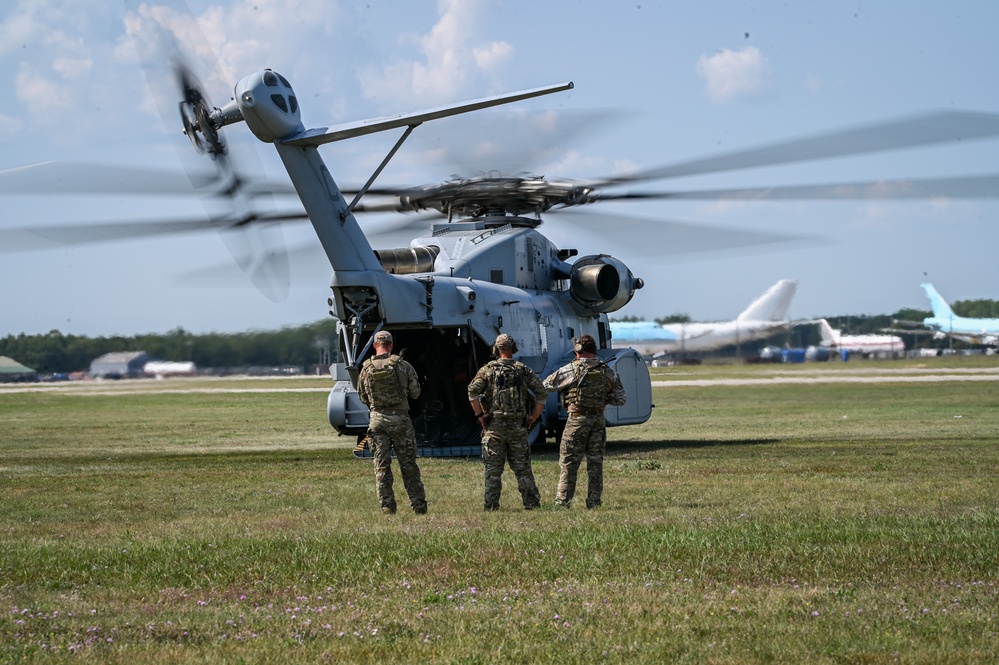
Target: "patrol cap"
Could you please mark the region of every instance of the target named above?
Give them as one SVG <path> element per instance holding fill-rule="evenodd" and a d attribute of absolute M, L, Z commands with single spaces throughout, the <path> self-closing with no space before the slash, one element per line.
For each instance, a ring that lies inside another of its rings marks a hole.
<path fill-rule="evenodd" d="M 516 342 L 512 336 L 504 333 L 499 335 L 496 339 L 494 346 L 499 349 L 514 349 L 516 346 Z"/>
<path fill-rule="evenodd" d="M 391 333 L 385 330 L 381 330 L 374 335 L 374 340 L 373 340 L 375 344 L 389 344 L 393 342 L 393 338 Z"/>

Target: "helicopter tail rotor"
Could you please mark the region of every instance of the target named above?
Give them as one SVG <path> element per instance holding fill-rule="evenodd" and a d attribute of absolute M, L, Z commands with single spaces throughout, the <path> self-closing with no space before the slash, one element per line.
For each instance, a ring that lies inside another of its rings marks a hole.
<path fill-rule="evenodd" d="M 219 155 L 226 155 L 227 149 L 223 136 L 219 132 L 212 118 L 212 111 L 216 109 L 209 101 L 198 80 L 183 63 L 177 62 L 174 67 L 175 75 L 181 90 L 181 101 L 177 104 L 184 133 L 199 153 L 207 153 L 210 158 L 214 159 Z"/>
<path fill-rule="evenodd" d="M 218 72 L 218 64 L 205 57 L 211 50 L 193 15 L 183 2 L 170 2 L 168 6 L 151 9 L 144 5 L 133 8 L 128 23 L 149 86 L 164 124 L 171 129 L 179 127 L 187 137 L 200 159 L 183 152 L 180 157 L 188 173 L 203 173 L 204 157 L 208 157 L 214 167 L 216 178 L 210 197 L 204 197 L 205 209 L 236 263 L 264 295 L 273 300 L 284 300 L 290 286 L 287 252 L 280 228 L 272 223 L 272 210 L 268 209 L 266 188 L 252 185 L 251 171 L 263 172 L 251 147 L 230 145 L 220 129 L 243 118 L 234 101 L 220 108 L 214 105 L 195 70 L 203 73 Z M 190 53 L 201 54 L 200 66 L 194 66 Z"/>

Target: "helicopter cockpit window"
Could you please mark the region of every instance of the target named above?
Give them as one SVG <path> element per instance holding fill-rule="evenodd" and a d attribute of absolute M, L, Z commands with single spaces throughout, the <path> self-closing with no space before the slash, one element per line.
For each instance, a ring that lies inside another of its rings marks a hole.
<path fill-rule="evenodd" d="M 285 99 L 283 95 L 277 94 L 272 94 L 271 97 L 272 102 L 282 110 L 283 112 L 288 113 L 288 107 Z"/>
<path fill-rule="evenodd" d="M 274 74 L 278 77 L 285 87 L 290 88 L 291 88 L 291 85 L 285 77 L 279 73 Z"/>
<path fill-rule="evenodd" d="M 278 77 L 271 71 L 269 70 L 264 72 L 263 79 L 264 84 L 269 87 L 278 87 Z"/>
<path fill-rule="evenodd" d="M 292 113 L 297 113 L 298 109 L 298 105 L 296 96 L 292 95 L 293 96 L 289 96 L 289 101 Z"/>
<path fill-rule="evenodd" d="M 492 283 L 503 284 L 503 270 L 494 268 L 490 270 L 490 280 Z"/>

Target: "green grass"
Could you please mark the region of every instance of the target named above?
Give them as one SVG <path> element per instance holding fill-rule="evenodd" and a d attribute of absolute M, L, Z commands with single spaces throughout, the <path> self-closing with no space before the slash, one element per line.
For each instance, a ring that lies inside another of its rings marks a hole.
<path fill-rule="evenodd" d="M 999 381 L 969 382 L 656 387 L 653 420 L 638 427 L 611 429 L 603 509 L 558 511 L 551 507 L 559 469 L 552 445 L 537 450 L 533 466 L 547 506 L 530 513 L 522 512 L 511 472 L 506 473 L 502 511 L 482 513 L 482 466 L 477 460 L 421 460 L 431 514 L 379 514 L 371 463 L 352 458 L 352 440 L 338 438 L 325 422 L 324 392 L 142 393 L 49 392 L 0 394 L 0 661 L 199 662 L 667 662 L 990 663 L 999 658 L 999 509 Z M 682 368 L 688 378 L 770 375 L 776 368 Z M 240 382 L 242 388 L 282 388 L 292 383 Z M 144 381 L 141 387 L 199 384 Z M 835 372 L 876 365 L 837 365 Z"/>

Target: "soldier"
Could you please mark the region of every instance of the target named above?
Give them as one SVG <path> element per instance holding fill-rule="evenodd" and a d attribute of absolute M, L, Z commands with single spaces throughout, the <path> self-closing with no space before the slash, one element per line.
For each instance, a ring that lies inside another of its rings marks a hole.
<path fill-rule="evenodd" d="M 518 351 L 514 338 L 507 334 L 500 334 L 494 344 L 493 355 L 498 358 L 481 367 L 467 388 L 471 406 L 483 429 L 482 442 L 482 456 L 485 467 L 484 510 L 491 511 L 499 509 L 504 465 L 508 462 L 516 477 L 524 508 L 529 511 L 540 506 L 540 496 L 532 470 L 528 435 L 541 415 L 547 393 L 539 377 L 527 366 L 511 357 Z"/>
<path fill-rule="evenodd" d="M 587 461 L 588 489 L 586 508 L 592 509 L 600 506 L 603 486 L 603 460 L 606 444 L 605 409 L 607 405 L 624 405 L 627 395 L 616 373 L 602 361 L 596 358 L 596 344 L 591 335 L 583 335 L 575 341 L 574 349 L 576 358 L 545 379 L 545 388 L 563 393 L 568 412 L 568 420 L 560 440 L 560 476 L 555 505 L 568 508 L 574 495 L 578 469 L 585 453 Z"/>
<path fill-rule="evenodd" d="M 368 433 L 374 458 L 377 496 L 384 514 L 394 514 L 396 510 L 391 463 L 391 456 L 394 449 L 411 506 L 416 514 L 424 514 L 428 511 L 425 492 L 416 458 L 416 438 L 409 412 L 408 399 L 417 399 L 421 391 L 416 370 L 398 355 L 392 355 L 393 339 L 391 333 L 383 330 L 376 333 L 373 342 L 376 354 L 364 362 L 358 379 L 358 397 L 371 409 Z"/>

